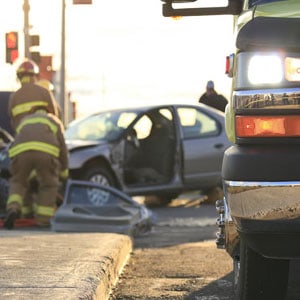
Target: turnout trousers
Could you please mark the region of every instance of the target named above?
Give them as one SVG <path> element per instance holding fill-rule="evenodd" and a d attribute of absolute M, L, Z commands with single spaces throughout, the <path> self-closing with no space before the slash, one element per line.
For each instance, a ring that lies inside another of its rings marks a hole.
<path fill-rule="evenodd" d="M 54 215 L 56 208 L 56 196 L 59 184 L 59 174 L 60 168 L 58 159 L 51 155 L 43 152 L 31 150 L 33 151 L 29 151 L 23 152 L 12 158 L 10 169 L 11 176 L 10 181 L 9 196 L 6 209 L 8 210 L 12 209 L 17 211 L 20 216 L 24 207 L 28 208 L 32 204 L 35 220 L 38 226 L 50 226 L 50 220 Z M 36 197 L 32 198 L 35 203 L 24 203 L 24 199 L 29 198 L 28 193 L 30 181 L 30 178 L 33 172 L 35 172 L 38 186 Z"/>

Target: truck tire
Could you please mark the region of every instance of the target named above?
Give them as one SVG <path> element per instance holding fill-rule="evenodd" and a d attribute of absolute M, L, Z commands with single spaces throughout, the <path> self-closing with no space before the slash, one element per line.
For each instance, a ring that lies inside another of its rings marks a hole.
<path fill-rule="evenodd" d="M 288 283 L 289 265 L 289 260 L 271 259 L 264 257 L 252 250 L 247 244 L 243 237 L 241 237 L 240 246 L 240 256 L 233 259 L 234 279 L 233 285 L 234 291 L 234 300 L 263 300 L 268 299 L 277 300 L 281 300 L 285 298 Z"/>

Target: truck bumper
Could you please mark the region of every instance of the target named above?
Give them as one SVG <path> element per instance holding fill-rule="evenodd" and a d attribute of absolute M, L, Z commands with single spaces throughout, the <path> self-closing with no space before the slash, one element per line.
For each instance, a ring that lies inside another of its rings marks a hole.
<path fill-rule="evenodd" d="M 235 234 L 245 237 L 250 247 L 257 252 L 267 257 L 276 258 L 300 258 L 300 167 L 298 162 L 300 157 L 300 150 L 298 145 L 293 147 L 287 146 L 277 148 L 270 147 L 268 152 L 268 148 L 263 152 L 254 147 L 239 147 L 233 146 L 237 148 L 225 153 L 223 163 L 224 192 L 228 218 L 227 216 L 228 223 L 235 227 L 236 233 L 225 239 L 229 243 L 237 238 Z M 232 163 L 236 158 L 240 161 L 239 170 L 230 169 L 228 163 L 230 163 L 231 168 L 238 165 Z M 288 163 L 281 171 L 277 166 L 278 164 L 282 166 L 284 162 Z M 289 147 L 289 156 L 283 155 Z M 250 160 L 251 164 L 247 170 L 245 168 Z M 290 180 L 292 175 L 296 180 Z M 274 172 L 280 172 L 275 175 Z M 294 160 L 293 164 L 289 163 Z"/>

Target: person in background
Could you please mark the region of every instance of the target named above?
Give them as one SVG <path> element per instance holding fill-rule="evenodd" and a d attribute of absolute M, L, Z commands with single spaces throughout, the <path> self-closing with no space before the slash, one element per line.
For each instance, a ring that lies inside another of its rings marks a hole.
<path fill-rule="evenodd" d="M 56 210 L 56 197 L 59 186 L 59 182 L 67 180 L 68 174 L 68 151 L 65 143 L 63 123 L 57 117 L 48 112 L 44 105 L 33 107 L 27 116 L 23 117 L 20 123 L 16 129 L 16 136 L 14 141 L 9 150 L 9 156 L 11 160 L 9 170 L 11 175 L 10 179 L 9 194 L 8 200 L 6 206 L 6 215 L 4 221 L 4 228 L 9 229 L 13 229 L 15 220 L 22 216 L 23 207 L 29 204 L 24 203 L 30 182 L 30 178 L 34 172 L 38 185 L 37 196 L 33 205 L 33 213 L 37 227 L 49 227 L 51 218 L 53 217 Z"/>
<path fill-rule="evenodd" d="M 17 77 L 21 83 L 21 87 L 15 92 L 11 94 L 8 104 L 8 113 L 10 117 L 13 129 L 15 130 L 23 117 L 29 114 L 33 107 L 38 106 L 42 106 L 46 108 L 48 112 L 56 116 L 59 116 L 57 105 L 52 93 L 50 93 L 48 89 L 37 84 L 39 77 L 39 68 L 37 64 L 33 61 L 26 58 L 19 66 L 16 71 Z"/>
<path fill-rule="evenodd" d="M 210 80 L 207 83 L 206 88 L 206 92 L 201 95 L 198 102 L 201 103 L 202 103 L 215 108 L 221 111 L 225 112 L 225 108 L 228 102 L 226 98 L 222 95 L 217 93 L 214 88 L 214 82 Z"/>

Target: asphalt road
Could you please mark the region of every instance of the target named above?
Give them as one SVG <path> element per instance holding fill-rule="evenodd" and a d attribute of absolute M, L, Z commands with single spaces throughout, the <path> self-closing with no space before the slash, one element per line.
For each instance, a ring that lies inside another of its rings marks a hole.
<path fill-rule="evenodd" d="M 146 235 L 136 238 L 134 244 L 134 250 L 129 263 L 124 270 L 111 296 L 111 300 L 131 300 L 135 299 L 172 300 L 182 299 L 195 300 L 232 300 L 232 261 L 225 250 L 217 249 L 215 243 L 215 234 L 217 229 L 215 223 L 217 215 L 214 205 L 204 204 L 201 198 L 194 197 L 187 199 L 183 197 L 172 202 L 169 207 L 152 208 L 156 218 L 156 223 L 152 231 Z M 292 262 L 288 294 L 285 300 L 300 300 L 300 273 L 300 262 Z"/>

